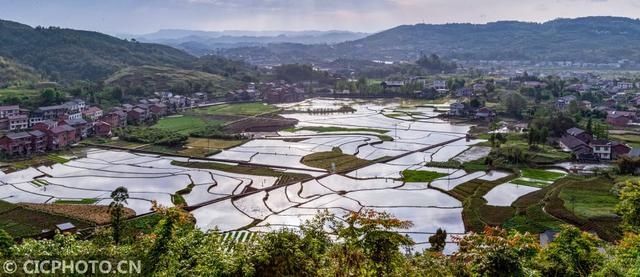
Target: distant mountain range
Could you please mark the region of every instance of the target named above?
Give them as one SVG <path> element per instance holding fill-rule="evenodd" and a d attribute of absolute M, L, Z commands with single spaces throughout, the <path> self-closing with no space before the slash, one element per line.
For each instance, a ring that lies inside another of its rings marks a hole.
<path fill-rule="evenodd" d="M 307 45 L 312 44 L 333 44 L 360 39 L 365 37 L 369 34 L 363 33 L 336 30 L 328 31 L 222 31 L 218 32 L 210 31 L 201 31 L 172 29 L 168 29 L 145 35 L 120 35 L 121 37 L 130 38 L 134 38 L 139 41 L 165 44 L 171 46 L 181 49 L 198 56 L 212 53 L 219 49 L 223 49 L 260 46 L 277 43 L 291 43 Z"/>
<path fill-rule="evenodd" d="M 437 54 L 449 59 L 474 60 L 519 60 L 542 61 L 568 61 L 598 63 L 610 63 L 626 59 L 634 61 L 640 61 L 640 20 L 617 17 L 586 17 L 574 19 L 559 19 L 540 24 L 511 21 L 507 21 L 484 24 L 449 24 L 435 25 L 429 24 L 403 25 L 356 40 L 330 45 L 309 45 L 285 43 L 227 49 L 219 52 L 227 57 L 244 59 L 257 64 L 272 64 L 296 62 L 313 62 L 320 63 L 340 59 L 386 60 L 395 61 L 414 61 L 422 54 Z"/>

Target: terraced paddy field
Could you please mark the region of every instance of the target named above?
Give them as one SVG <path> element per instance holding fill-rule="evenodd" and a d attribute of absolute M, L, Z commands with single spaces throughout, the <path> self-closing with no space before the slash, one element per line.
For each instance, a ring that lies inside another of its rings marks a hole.
<path fill-rule="evenodd" d="M 484 141 L 466 139 L 469 125 L 453 125 L 434 117 L 433 108 L 415 107 L 408 120 L 385 116 L 400 109 L 400 101 L 383 101 L 363 102 L 343 100 L 313 99 L 305 102 L 278 106 L 287 111 L 281 116 L 298 120 L 296 128 L 259 139 L 226 143 L 215 140 L 216 148 L 224 150 L 207 158 L 193 159 L 100 149 L 87 150 L 87 155 L 49 166 L 34 167 L 0 176 L 0 200 L 13 203 L 109 205 L 110 193 L 119 186 L 128 187 L 130 197 L 126 205 L 138 215 L 149 213 L 153 201 L 165 206 L 186 205 L 196 219 L 198 228 L 239 234 L 264 232 L 284 228 L 295 228 L 318 213 L 327 210 L 339 219 L 348 213 L 371 209 L 388 212 L 397 217 L 415 223 L 411 229 L 401 230 L 417 242 L 416 251 L 428 246 L 428 237 L 439 228 L 445 229 L 449 235 L 462 235 L 471 228 L 465 211 L 470 207 L 467 203 L 470 198 L 497 211 L 506 211 L 520 197 L 539 188 L 508 183 L 513 173 L 501 171 L 466 171 L 460 168 L 430 167 L 429 163 L 463 162 L 481 160 L 489 154 L 486 148 L 473 146 Z M 306 109 L 329 108 L 347 104 L 356 112 L 319 114 L 306 113 Z M 264 107 L 253 104 L 242 111 L 248 114 L 262 112 Z M 535 171 L 534 177 L 542 176 L 545 183 L 556 174 Z M 448 243 L 446 251 L 450 253 L 456 249 L 455 243 Z M 212 112 L 232 112 L 217 106 Z M 491 219 L 484 222 L 498 224 L 502 219 Z M 191 141 L 195 145 L 205 146 L 203 141 Z M 488 211 L 479 217 L 490 219 Z"/>

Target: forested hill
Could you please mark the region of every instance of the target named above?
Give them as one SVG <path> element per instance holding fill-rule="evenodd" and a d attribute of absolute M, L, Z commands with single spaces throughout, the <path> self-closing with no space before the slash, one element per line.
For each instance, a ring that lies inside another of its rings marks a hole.
<path fill-rule="evenodd" d="M 89 80 L 96 81 L 105 79 L 118 70 L 128 66 L 154 65 L 159 66 L 187 67 L 195 61 L 194 57 L 182 51 L 163 45 L 127 41 L 103 34 L 95 32 L 50 27 L 50 28 L 33 27 L 15 22 L 0 20 L 0 55 L 21 64 L 29 66 L 40 72 L 47 78 L 54 81 L 83 80 Z"/>
<path fill-rule="evenodd" d="M 354 41 L 342 43 L 331 47 L 311 46 L 289 44 L 270 45 L 267 49 L 249 48 L 227 50 L 225 55 L 250 57 L 257 56 L 256 60 L 265 59 L 260 56 L 264 51 L 278 54 L 284 59 L 298 60 L 307 59 L 331 59 L 344 58 L 374 60 L 416 60 L 422 53 L 429 54 L 434 53 L 447 58 L 456 58 L 466 60 L 522 60 L 545 61 L 569 61 L 599 63 L 617 62 L 624 59 L 640 60 L 640 20 L 616 17 L 587 17 L 574 19 L 559 19 L 540 24 L 510 21 L 482 24 L 451 24 L 435 25 L 429 24 L 403 25 Z"/>

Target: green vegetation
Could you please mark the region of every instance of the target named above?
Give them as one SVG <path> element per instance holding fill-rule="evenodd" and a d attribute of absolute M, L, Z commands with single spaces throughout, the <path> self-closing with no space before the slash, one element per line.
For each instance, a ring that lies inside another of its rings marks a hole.
<path fill-rule="evenodd" d="M 419 253 L 402 251 L 415 244 L 412 239 L 398 232 L 410 228 L 413 222 L 398 220 L 390 214 L 368 210 L 347 214 L 341 220 L 326 212 L 319 213 L 315 218 L 303 224 L 299 230 L 285 230 L 263 233 L 236 232 L 229 234 L 202 231 L 195 227 L 191 216 L 179 208 L 165 208 L 155 207 L 155 214 L 125 221 L 119 243 L 114 243 L 113 228 L 102 228 L 87 240 L 82 240 L 73 235 L 58 235 L 50 240 L 26 239 L 16 243 L 11 241 L 6 234 L 0 234 L 0 244 L 3 257 L 11 260 L 40 259 L 67 260 L 80 256 L 101 260 L 129 259 L 142 261 L 143 275 L 173 276 L 178 272 L 187 276 L 337 276 L 361 276 L 364 271 L 373 276 L 633 276 L 639 273 L 640 236 L 633 232 L 627 233 L 618 244 L 611 244 L 603 253 L 597 248 L 604 244 L 594 236 L 575 227 L 564 225 L 557 228 L 559 232 L 555 240 L 544 246 L 539 245 L 537 235 L 495 228 L 484 228 L 481 232 L 467 234 L 459 239 L 460 250 L 451 256 L 441 254 L 445 230 L 439 231 L 437 236 L 429 236 L 430 248 Z M 333 231 L 330 235 L 322 230 L 327 227 Z M 488 210 L 503 214 L 503 210 Z M 182 253 L 179 255 L 167 255 L 167 253 Z"/>
<path fill-rule="evenodd" d="M 33 84 L 41 80 L 40 76 L 33 69 L 16 63 L 1 56 L 0 57 L 0 77 L 0 88 L 3 88 L 11 86 L 19 86 L 17 87 Z"/>
<path fill-rule="evenodd" d="M 89 223 L 71 218 L 52 214 L 25 208 L 21 206 L 8 203 L 0 200 L 0 228 L 8 232 L 13 237 L 19 238 L 32 236 L 40 234 L 45 229 L 53 230 L 56 224 L 70 222 L 79 228 L 90 227 Z"/>
<path fill-rule="evenodd" d="M 145 65 L 145 66 L 126 67 L 116 72 L 105 81 L 105 85 L 115 87 L 128 88 L 138 94 L 147 95 L 154 92 L 153 90 L 169 90 L 176 93 L 184 94 L 202 91 L 216 92 L 214 91 L 225 91 L 239 87 L 241 84 L 237 81 L 225 78 L 221 76 L 205 72 L 171 67 Z"/>
<path fill-rule="evenodd" d="M 612 134 L 608 137 L 612 140 L 620 141 L 628 144 L 632 146 L 633 147 L 640 147 L 640 135 L 636 134 L 630 134 L 620 135 Z"/>
<path fill-rule="evenodd" d="M 99 200 L 91 198 L 86 198 L 84 199 L 63 199 L 57 200 L 53 203 L 58 204 L 68 204 L 85 205 L 94 204 Z"/>
<path fill-rule="evenodd" d="M 52 154 L 48 154 L 47 157 L 50 160 L 56 163 L 64 164 L 65 163 L 69 161 L 69 159 L 67 159 L 58 155 Z"/>
<path fill-rule="evenodd" d="M 566 174 L 544 170 L 539 169 L 525 168 L 521 170 L 522 174 L 522 177 L 546 181 L 554 181 L 565 176 Z"/>
<path fill-rule="evenodd" d="M 123 130 L 119 132 L 120 139 L 127 141 L 141 143 L 162 145 L 165 146 L 178 146 L 183 144 L 188 140 L 188 136 L 164 129 L 146 128 L 132 127 L 128 127 Z"/>
<path fill-rule="evenodd" d="M 443 177 L 448 175 L 444 173 L 435 172 L 431 171 L 409 170 L 404 170 L 401 174 L 403 177 L 403 181 L 406 182 L 430 182 L 434 180 Z"/>
<path fill-rule="evenodd" d="M 566 209 L 570 210 L 578 216 L 588 218 L 607 216 L 611 217 L 615 215 L 615 207 L 619 201 L 617 196 L 612 191 L 612 185 L 608 183 L 602 183 L 597 186 L 588 185 L 587 187 L 577 183 L 570 186 L 566 186 L 561 189 L 559 196 L 564 202 L 564 205 Z"/>
<path fill-rule="evenodd" d="M 165 117 L 161 119 L 154 125 L 151 127 L 153 128 L 175 132 L 185 135 L 189 135 L 193 132 L 203 128 L 208 124 L 213 123 L 209 121 L 205 122 L 202 118 L 191 116 L 173 116 L 171 117 Z"/>
<path fill-rule="evenodd" d="M 96 80 L 105 78 L 119 69 L 119 66 L 142 64 L 151 65 L 165 65 L 184 66 L 194 61 L 195 58 L 179 50 L 167 46 L 127 41 L 99 33 L 73 30 L 54 27 L 46 28 L 41 27 L 33 28 L 26 25 L 8 21 L 0 21 L 0 37 L 5 38 L 5 42 L 0 47 L 0 55 L 12 59 L 16 62 L 34 67 L 38 71 L 45 73 L 51 80 Z"/>
<path fill-rule="evenodd" d="M 514 184 L 528 186 L 542 188 L 550 185 L 551 184 L 543 181 L 532 179 L 526 180 L 528 179 L 519 178 L 511 181 L 510 182 Z"/>
<path fill-rule="evenodd" d="M 254 116 L 262 114 L 274 112 L 278 111 L 278 108 L 274 106 L 257 102 L 253 103 L 249 103 L 229 104 L 218 105 L 200 109 L 194 110 L 197 114 L 213 115 L 224 116 Z"/>
<path fill-rule="evenodd" d="M 338 147 L 332 151 L 326 152 L 313 153 L 303 157 L 301 161 L 302 164 L 312 167 L 325 169 L 331 172 L 344 172 L 352 170 L 356 168 L 362 167 L 371 163 L 370 161 L 365 160 L 357 158 L 356 156 L 344 154 L 342 152 Z"/>

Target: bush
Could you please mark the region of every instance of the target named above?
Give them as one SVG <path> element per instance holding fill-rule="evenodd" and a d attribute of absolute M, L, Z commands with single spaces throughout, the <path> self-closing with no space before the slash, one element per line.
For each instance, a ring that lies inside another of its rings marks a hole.
<path fill-rule="evenodd" d="M 125 141 L 142 143 L 151 144 L 155 144 L 167 146 L 179 146 L 183 144 L 188 140 L 188 136 L 179 133 L 166 130 L 151 128 L 141 128 L 129 127 L 122 130 L 120 134 L 120 138 Z"/>

